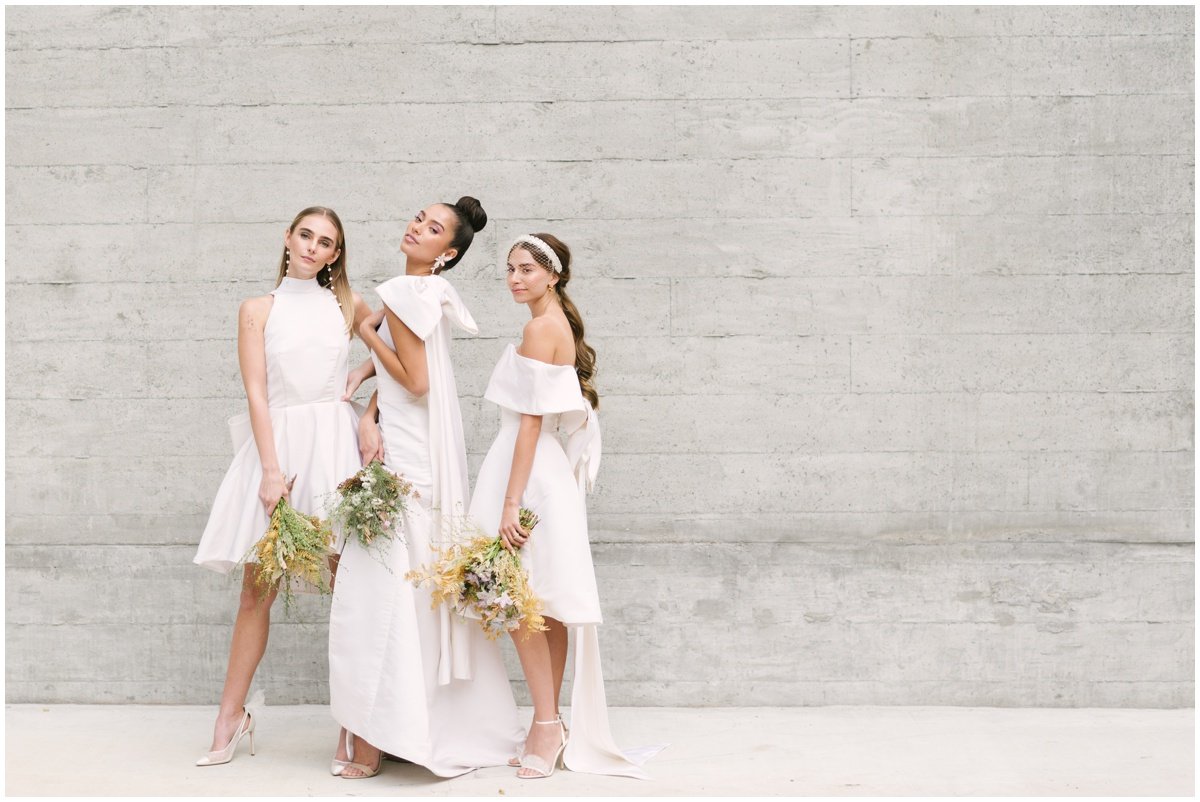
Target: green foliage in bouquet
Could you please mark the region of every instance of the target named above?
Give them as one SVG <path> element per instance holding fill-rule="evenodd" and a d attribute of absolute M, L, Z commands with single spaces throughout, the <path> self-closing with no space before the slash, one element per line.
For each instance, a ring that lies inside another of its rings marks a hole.
<path fill-rule="evenodd" d="M 529 587 L 527 574 L 516 551 L 509 551 L 499 536 L 493 537 L 481 534 L 465 545 L 453 545 L 439 553 L 432 567 L 410 571 L 405 577 L 418 585 L 432 584 L 433 605 L 448 603 L 463 616 L 478 618 L 487 638 L 495 640 L 501 633 L 525 626 L 525 636 L 534 631 L 546 631 L 541 601 Z M 537 515 L 525 508 L 519 510 L 519 525 L 530 533 L 539 521 Z"/>
<path fill-rule="evenodd" d="M 277 583 L 285 601 L 285 610 L 290 612 L 294 602 L 294 584 L 301 583 L 309 585 L 324 596 L 332 592 L 325 577 L 327 562 L 334 539 L 333 532 L 327 523 L 318 517 L 305 515 L 294 509 L 285 498 L 280 498 L 271 517 L 268 530 L 251 550 L 257 561 L 256 583 L 264 597 Z"/>
<path fill-rule="evenodd" d="M 407 499 L 419 497 L 411 483 L 386 469 L 379 460 L 374 460 L 339 485 L 334 495 L 336 500 L 329 509 L 331 523 L 340 527 L 347 537 L 354 536 L 364 548 L 387 541 L 395 534 L 395 524 L 399 516 L 407 507 Z"/>

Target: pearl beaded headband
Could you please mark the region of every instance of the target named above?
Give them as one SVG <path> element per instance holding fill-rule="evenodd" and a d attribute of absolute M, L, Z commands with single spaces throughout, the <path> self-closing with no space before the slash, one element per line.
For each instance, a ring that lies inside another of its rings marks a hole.
<path fill-rule="evenodd" d="M 553 270 L 556 274 L 560 274 L 564 271 L 562 265 L 555 251 L 544 241 L 532 235 L 522 235 L 515 240 L 513 244 L 509 249 L 509 252 L 519 245 L 525 244 L 533 246 L 537 251 L 549 261 Z"/>

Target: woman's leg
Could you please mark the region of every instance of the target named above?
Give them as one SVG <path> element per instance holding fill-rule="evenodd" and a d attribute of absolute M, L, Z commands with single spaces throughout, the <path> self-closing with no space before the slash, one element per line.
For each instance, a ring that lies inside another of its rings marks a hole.
<path fill-rule="evenodd" d="M 545 632 L 530 632 L 523 626 L 511 633 L 534 705 L 533 722 L 554 721 L 556 716 L 556 705 L 554 695 L 554 681 L 550 645 Z M 524 753 L 537 755 L 549 763 L 560 746 L 561 734 L 559 727 L 531 724 L 525 743 Z M 538 772 L 520 768 L 517 776 L 537 776 Z"/>
<path fill-rule="evenodd" d="M 239 607 L 233 631 L 226 676 L 217 720 L 215 725 L 211 750 L 216 751 L 224 748 L 233 736 L 243 716 L 243 708 L 253 676 L 265 652 L 269 631 L 270 609 L 278 592 L 278 587 L 273 587 L 264 596 L 255 579 L 256 565 L 247 563 L 244 568 Z"/>
<path fill-rule="evenodd" d="M 548 628 L 545 634 L 548 643 L 553 680 L 554 708 L 555 716 L 559 713 L 559 706 L 568 650 L 568 639 L 567 628 L 560 621 L 546 617 L 545 622 Z"/>

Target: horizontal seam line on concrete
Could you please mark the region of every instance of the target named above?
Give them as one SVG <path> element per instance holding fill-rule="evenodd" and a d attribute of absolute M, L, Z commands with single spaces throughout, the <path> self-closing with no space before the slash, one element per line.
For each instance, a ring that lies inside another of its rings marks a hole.
<path fill-rule="evenodd" d="M 1066 278 L 1084 277 L 1093 278 L 1136 276 L 1173 276 L 1194 275 L 1193 269 L 1182 267 L 1178 269 L 1148 270 L 1129 269 L 1100 271 L 1082 269 L 1044 272 L 1032 271 L 1004 271 L 993 269 L 910 272 L 832 272 L 776 273 L 772 274 L 721 272 L 717 271 L 688 273 L 593 273 L 587 280 L 628 281 L 717 280 L 762 282 L 780 280 L 800 282 L 821 279 L 912 280 L 945 278 L 980 279 Z M 127 281 L 101 278 L 47 278 L 41 279 L 8 279 L 5 286 L 150 286 L 213 287 L 257 284 L 266 286 L 264 279 L 251 277 L 180 280 L 167 278 L 157 279 L 142 279 L 134 277 Z M 392 276 L 392 271 L 364 274 L 357 283 L 373 290 L 371 282 Z M 469 276 L 465 274 L 456 281 L 491 281 L 498 285 L 502 280 L 500 273 Z"/>
<path fill-rule="evenodd" d="M 792 215 L 774 218 L 721 216 L 678 216 L 656 219 L 663 222 L 731 220 L 766 221 L 822 220 L 853 221 L 863 219 L 931 219 L 972 220 L 980 218 L 1037 220 L 1044 218 L 1168 217 L 1185 218 L 1195 217 L 1193 211 L 1122 211 L 1024 212 L 1005 211 L 970 214 L 950 212 L 930 212 L 882 215 L 844 214 L 834 215 L 824 214 Z M 127 228 L 131 226 L 184 226 L 201 227 L 219 225 L 236 225 L 255 226 L 278 225 L 278 219 L 232 220 L 192 220 L 54 221 L 50 222 L 28 221 L 11 222 L 6 218 L 6 228 L 33 227 L 61 228 L 66 226 Z M 642 221 L 646 218 L 588 216 L 582 217 L 555 216 L 535 219 L 541 222 L 617 222 Z M 347 219 L 343 222 L 366 225 L 399 223 L 401 218 L 389 217 Z M 512 223 L 536 218 L 511 218 Z"/>
<path fill-rule="evenodd" d="M 673 164 L 685 163 L 691 165 L 707 161 L 723 163 L 793 161 L 897 160 L 902 159 L 925 161 L 1008 159 L 1121 158 L 1192 158 L 1194 154 L 1186 152 L 1147 151 L 1092 153 L 985 153 L 957 155 L 853 153 L 805 157 L 785 156 L 696 156 L 685 154 L 676 157 L 602 156 L 587 158 L 541 158 L 538 163 L 561 165 L 572 164 L 624 164 L 628 163 Z M 9 161 L 8 168 L 36 169 L 45 168 L 123 168 L 137 171 L 161 169 L 243 167 L 296 167 L 295 161 L 257 161 L 247 162 L 194 160 L 179 162 L 166 161 L 136 164 L 120 162 L 31 162 Z M 388 159 L 384 160 L 324 163 L 333 166 L 416 166 L 458 164 L 458 162 L 414 158 L 407 160 Z M 474 160 L 472 164 L 528 164 L 531 160 L 496 158 Z"/>
<path fill-rule="evenodd" d="M 856 450 L 836 449 L 804 451 L 794 450 L 776 452 L 759 450 L 726 451 L 710 450 L 688 450 L 640 451 L 609 449 L 605 455 L 626 457 L 641 456 L 717 457 L 776 455 L 804 458 L 819 457 L 857 457 L 869 455 L 923 454 L 966 457 L 983 454 L 996 455 L 1028 456 L 1073 454 L 1082 456 L 1109 455 L 1185 455 L 1193 453 L 1194 448 L 1160 449 L 1126 449 L 1114 448 L 1076 449 L 1071 448 L 1042 450 L 1030 449 L 973 450 L 922 448 Z M 106 459 L 122 460 L 128 456 L 110 453 L 90 455 L 75 453 L 70 455 L 54 454 L 10 454 L 9 459 L 54 460 L 62 463 L 102 461 Z M 229 458 L 229 451 L 210 453 L 181 452 L 161 454 L 162 459 L 206 460 L 216 458 Z M 467 452 L 469 456 L 484 456 L 485 450 Z"/>
<path fill-rule="evenodd" d="M 1184 336 L 1193 334 L 1193 329 L 1132 329 L 1124 330 L 1076 329 L 1054 330 L 1012 329 L 1001 331 L 890 331 L 886 330 L 870 331 L 837 330 L 808 332 L 808 336 L 819 337 L 927 337 L 931 338 L 956 337 L 1081 336 L 1140 335 Z M 104 339 L 78 338 L 72 339 L 72 343 L 133 343 L 150 344 L 170 342 L 236 342 L 235 339 L 222 338 L 200 339 L 178 339 L 171 337 L 152 337 L 145 339 Z M 751 336 L 767 338 L 781 338 L 779 334 L 765 331 L 734 332 L 722 334 L 704 334 L 684 332 L 677 332 L 669 336 L 678 339 L 720 339 L 736 336 Z M 599 339 L 651 339 L 644 335 L 620 335 L 596 332 L 592 335 Z M 53 343 L 61 344 L 62 340 L 30 340 L 7 338 L 9 344 Z M 804 336 L 803 333 L 783 336 Z M 491 340 L 512 338 L 496 337 Z"/>
<path fill-rule="evenodd" d="M 838 390 L 729 392 L 720 394 L 722 399 L 747 397 L 752 398 L 789 398 L 793 397 L 840 398 L 844 397 L 941 396 L 959 397 L 963 400 L 977 399 L 981 396 L 1005 397 L 1012 396 L 1054 396 L 1084 398 L 1115 396 L 1157 396 L 1180 398 L 1187 393 L 1187 389 L 1085 390 L 1066 389 L 1053 391 L 1035 390 L 938 390 L 916 391 L 862 391 Z M 193 399 L 246 402 L 245 395 L 171 396 L 130 395 L 126 396 L 108 396 L 92 400 L 186 400 Z M 614 391 L 601 394 L 603 399 L 668 398 L 695 394 L 686 392 L 666 393 Z M 74 396 L 25 396 L 7 395 L 7 401 L 74 400 Z M 481 401 L 486 400 L 481 393 L 459 393 L 460 400 Z M 234 340 L 222 341 L 233 344 Z"/>
<path fill-rule="evenodd" d="M 1004 547 L 1009 550 L 1028 546 L 1086 551 L 1099 546 L 1114 547 L 1124 550 L 1190 550 L 1195 544 L 1191 541 L 1087 539 L 1056 541 L 1020 539 L 999 540 L 951 539 L 938 540 L 920 539 L 905 540 L 870 537 L 853 540 L 822 540 L 803 538 L 765 538 L 751 541 L 691 540 L 652 533 L 642 538 L 608 539 L 593 541 L 593 545 L 619 547 L 632 546 L 660 548 L 683 543 L 735 549 L 747 544 L 762 545 L 782 545 L 832 551 L 845 555 L 876 555 L 882 550 L 922 549 L 939 553 L 966 545 L 974 547 Z M 98 542 L 72 541 L 70 545 L 100 549 L 114 548 L 139 549 L 150 547 L 167 548 L 190 552 L 196 548 L 196 541 L 130 542 Z M 1064 558 L 1049 560 L 1027 556 L 1018 558 L 1000 557 L 984 559 L 973 555 L 961 561 L 991 565 L 1036 565 L 1044 567 L 1080 564 Z M 1190 555 L 1181 554 L 1176 558 L 1158 558 L 1151 555 L 1130 555 L 1128 565 L 1172 565 L 1188 562 Z M 16 550 L 56 550 L 62 543 L 43 543 L 23 543 L 9 544 Z M 841 564 L 827 559 L 806 565 Z M 863 559 L 866 565 L 876 564 L 873 560 Z"/>
<path fill-rule="evenodd" d="M 1086 514 L 1098 515 L 1140 513 L 1180 513 L 1194 511 L 1194 506 L 1142 508 L 1131 507 L 1107 508 L 1073 508 L 1066 510 L 1057 507 L 1003 508 L 979 507 L 935 508 L 889 508 L 839 509 L 829 510 L 792 508 L 793 513 L 799 515 L 922 515 L 945 514 L 970 515 L 986 513 L 1015 514 L 1060 514 L 1067 512 L 1079 515 Z M 203 506 L 194 507 L 195 511 L 182 510 L 174 511 L 151 510 L 111 512 L 101 512 L 79 516 L 89 518 L 106 516 L 169 517 L 181 515 L 202 515 L 212 506 L 206 501 Z M 721 515 L 738 517 L 756 513 L 768 515 L 786 515 L 788 510 L 741 509 L 727 512 Z M 687 516 L 692 510 L 663 510 L 652 513 L 635 512 L 631 514 L 649 514 L 666 516 Z M 18 511 L 9 515 L 40 516 L 40 512 L 24 512 Z M 597 510 L 595 514 L 616 514 Z M 214 469 L 214 476 L 220 470 Z"/>
<path fill-rule="evenodd" d="M 1142 90 L 1127 92 L 1110 91 L 1054 93 L 1034 93 L 1026 92 L 983 94 L 930 94 L 926 93 L 904 94 L 850 94 L 847 90 L 823 95 L 764 95 L 748 99 L 745 94 L 718 96 L 673 95 L 581 98 L 567 97 L 516 97 L 502 101 L 481 99 L 452 102 L 415 100 L 405 101 L 382 101 L 391 104 L 422 105 L 471 105 L 507 103 L 548 105 L 561 102 L 578 103 L 606 102 L 619 103 L 650 102 L 699 102 L 754 101 L 758 102 L 888 100 L 1023 99 L 1052 99 L 1154 97 L 1189 98 L 1194 96 L 1186 92 L 1150 92 Z M 312 106 L 310 103 L 279 103 L 275 101 L 227 101 L 213 104 L 171 102 L 163 103 L 127 104 L 108 106 L 74 105 L 15 105 L 6 107 L 6 111 L 57 110 L 114 108 L 131 109 L 156 108 L 259 108 L 282 106 Z M 364 106 L 376 107 L 381 103 L 371 100 L 356 102 L 344 102 L 338 105 L 347 107 Z"/>
<path fill-rule="evenodd" d="M 943 41 L 984 40 L 1142 39 L 1149 38 L 1188 41 L 1193 34 L 1186 32 L 1148 32 L 1132 33 L 1125 31 L 1086 33 L 995 33 L 961 34 L 939 33 L 888 35 L 879 34 L 857 36 L 849 29 L 814 35 L 734 37 L 724 36 L 700 36 L 683 38 L 641 37 L 552 38 L 543 39 L 494 37 L 463 39 L 392 39 L 374 40 L 328 39 L 317 41 L 285 41 L 271 40 L 214 45 L 210 42 L 159 44 L 114 45 L 101 43 L 68 47 L 14 47 L 5 49 L 8 54 L 35 53 L 123 52 L 247 50 L 342 47 L 360 49 L 399 47 L 434 49 L 455 45 L 484 48 L 521 47 L 532 45 L 671 44 L 692 45 L 701 43 L 718 44 L 751 45 L 762 42 L 805 42 L 824 41 L 837 44 L 872 41 L 910 41 L 939 43 Z M 8 37 L 33 36 L 37 32 L 8 29 Z"/>
<path fill-rule="evenodd" d="M 1194 275 L 1191 270 L 1172 271 L 1032 272 L 994 273 L 984 272 L 924 273 L 850 273 L 826 274 L 816 273 L 767 275 L 761 274 L 694 274 L 690 275 L 637 273 L 628 275 L 599 273 L 588 276 L 587 282 L 642 282 L 665 288 L 668 281 L 690 279 L 706 282 L 725 282 L 758 283 L 774 282 L 800 284 L 821 282 L 826 285 L 835 282 L 842 284 L 860 283 L 907 282 L 915 283 L 945 278 L 986 281 L 1004 280 L 1018 283 L 1027 279 L 1072 279 L 1080 277 L 1117 280 L 1130 276 L 1146 276 L 1153 277 Z M 249 277 L 180 280 L 172 278 L 148 279 L 131 278 L 128 282 L 112 279 L 32 279 L 7 281 L 5 286 L 38 287 L 107 287 L 130 286 L 137 287 L 212 288 L 250 286 L 270 287 L 269 278 Z M 488 282 L 498 288 L 503 281 L 502 274 L 456 277 L 455 284 Z M 369 273 L 356 283 L 370 291 L 375 288 L 370 283 L 380 275 L 391 277 L 392 272 L 378 274 Z M 1086 286 L 1094 286 L 1097 281 L 1081 282 Z M 460 339 L 474 339 L 462 335 Z"/>
<path fill-rule="evenodd" d="M 365 107 L 378 108 L 422 106 L 500 106 L 512 104 L 545 105 L 578 105 L 586 107 L 596 104 L 630 104 L 743 103 L 747 105 L 804 100 L 851 102 L 862 100 L 934 101 L 939 100 L 1001 99 L 1008 100 L 1090 99 L 1195 98 L 1188 92 L 1134 91 L 1129 92 L 1063 93 L 1058 94 L 946 95 L 925 95 L 915 96 L 893 95 L 833 97 L 823 96 L 772 96 L 768 97 L 724 96 L 669 96 L 626 98 L 563 98 L 551 100 L 408 100 L 344 101 L 326 104 L 275 101 L 202 103 L 198 102 L 164 102 L 160 103 L 51 106 L 10 106 L 6 111 L 32 111 L 44 109 L 90 111 L 117 111 L 137 109 L 176 109 L 199 108 L 259 109 L 308 107 L 315 109 L 348 109 Z"/>
<path fill-rule="evenodd" d="M 1183 158 L 1193 158 L 1194 152 L 1116 153 L 1082 154 L 1077 152 L 1012 154 L 949 155 L 935 154 L 881 156 L 873 153 L 862 154 L 797 156 L 792 154 L 729 156 L 713 155 L 684 157 L 683 165 L 690 166 L 707 164 L 797 162 L 891 161 L 1008 160 L 1012 159 L 1043 160 L 1075 159 L 1080 160 Z M 229 161 L 205 163 L 189 162 L 135 163 L 93 162 L 10 164 L 9 167 L 28 168 L 125 168 L 136 171 L 205 167 L 263 167 L 296 166 L 296 161 L 253 161 L 245 162 Z M 681 164 L 681 157 L 602 157 L 587 158 L 506 158 L 472 160 L 467 164 L 581 164 L 626 163 Z M 303 164 L 335 167 L 361 165 L 463 165 L 463 160 L 414 159 L 327 161 L 310 161 Z"/>
<path fill-rule="evenodd" d="M 224 225 L 233 223 L 263 225 L 276 225 L 279 221 L 275 219 L 261 219 L 237 221 L 223 220 L 204 220 L 196 221 L 174 220 L 149 220 L 141 218 L 134 220 L 112 221 L 61 220 L 54 222 L 41 222 L 34 220 L 19 220 L 7 224 L 13 226 L 46 227 L 80 226 L 92 224 L 123 226 L 176 224 L 181 225 Z M 1014 213 L 1006 212 L 952 213 L 925 213 L 917 212 L 906 214 L 874 214 L 861 212 L 832 219 L 853 220 L 904 220 L 934 217 L 938 218 L 972 220 L 1003 218 Z M 1030 219 L 1062 217 L 1125 217 L 1186 216 L 1190 214 L 1176 210 L 1146 211 L 1047 212 L 1029 215 Z M 542 222 L 581 222 L 596 223 L 625 221 L 631 218 L 594 216 L 584 217 L 564 217 L 543 217 Z M 674 223 L 698 221 L 711 222 L 712 216 L 678 216 L 664 219 Z M 831 219 L 828 215 L 798 213 L 785 219 L 792 220 Z M 360 219 L 351 222 L 365 224 L 398 222 L 395 218 L 381 218 Z M 753 220 L 757 222 L 762 218 L 746 218 L 726 217 L 725 221 L 738 220 Z"/>
<path fill-rule="evenodd" d="M 809 457 L 859 457 L 926 454 L 944 456 L 952 455 L 969 457 L 978 456 L 1065 456 L 1092 457 L 1103 454 L 1129 454 L 1144 455 L 1157 454 L 1180 455 L 1194 455 L 1194 449 L 1165 449 L 1153 451 L 1128 451 L 1114 448 L 1102 450 L 1049 449 L 1038 451 L 1016 450 L 1011 451 L 993 450 L 966 452 L 924 449 L 906 449 L 858 451 L 808 451 L 796 449 L 784 451 L 690 451 L 686 454 L 691 457 L 741 457 L 754 456 L 771 457 L 780 456 Z M 656 457 L 677 455 L 681 452 L 677 449 L 670 451 L 632 451 L 610 450 L 606 456 L 619 457 Z M 71 461 L 87 462 L 102 455 L 92 455 L 81 457 L 72 457 L 65 455 L 10 455 L 10 460 L 21 459 L 61 459 L 60 465 L 67 464 Z M 173 457 L 209 460 L 229 460 L 228 453 L 200 453 L 192 452 L 184 454 L 160 454 L 161 458 L 168 461 Z M 483 457 L 487 451 L 467 451 L 469 457 Z M 141 453 L 130 452 L 123 456 L 134 458 L 145 456 Z"/>
<path fill-rule="evenodd" d="M 1142 277 L 1195 276 L 1190 269 L 1155 271 L 1061 272 L 1048 273 L 1026 272 L 1018 273 L 982 272 L 942 273 L 807 273 L 802 276 L 792 274 L 760 275 L 719 274 L 715 273 L 682 275 L 676 274 L 596 274 L 590 278 L 597 279 L 641 281 L 674 279 L 685 280 L 772 281 L 776 280 L 861 279 L 868 280 L 940 278 L 948 279 L 1001 278 L 1092 278 L 1137 276 Z M 261 286 L 262 282 L 256 279 L 232 279 L 225 281 L 174 282 L 170 281 L 137 281 L 57 279 L 39 280 L 10 280 L 5 283 L 9 287 L 107 287 L 130 286 L 170 286 L 193 287 Z M 468 280 L 488 280 L 488 277 Z"/>
<path fill-rule="evenodd" d="M 9 395 L 6 401 L 15 402 L 40 403 L 61 401 L 85 403 L 124 402 L 135 401 L 156 402 L 171 401 L 183 403 L 194 402 L 219 402 L 224 405 L 245 407 L 245 397 L 221 396 L 142 395 L 136 396 L 108 395 L 71 395 L 15 396 Z M 848 392 L 842 393 L 826 391 L 798 394 L 774 393 L 763 397 L 778 398 L 791 397 L 806 398 L 843 397 L 847 396 L 869 398 L 911 397 L 922 398 L 948 396 L 962 396 L 966 400 L 974 399 L 978 395 L 961 391 L 914 391 L 890 392 L 882 390 L 874 392 Z M 1090 398 L 1112 395 L 1136 396 L 1141 395 L 1181 396 L 1192 392 L 1190 387 L 1171 390 L 1091 391 L 1068 390 L 1064 391 L 985 391 L 990 395 L 1018 396 L 1073 395 Z M 697 397 L 700 391 L 674 393 L 604 394 L 601 398 L 680 399 Z M 718 396 L 723 399 L 744 397 L 736 394 Z M 460 399 L 474 401 L 482 396 L 464 396 Z M 1146 450 L 1150 454 L 1158 450 Z M 1014 453 L 1006 451 L 994 453 Z M 1115 449 L 1098 449 L 1104 451 Z"/>

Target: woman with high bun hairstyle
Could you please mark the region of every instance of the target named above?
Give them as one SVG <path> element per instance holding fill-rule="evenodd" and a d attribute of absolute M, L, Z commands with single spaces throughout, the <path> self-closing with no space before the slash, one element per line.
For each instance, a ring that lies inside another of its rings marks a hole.
<path fill-rule="evenodd" d="M 285 231 L 275 288 L 269 294 L 244 300 L 238 313 L 238 358 L 248 401 L 248 412 L 229 420 L 235 456 L 219 488 L 194 559 L 196 564 L 225 574 L 245 559 L 240 599 L 211 749 L 196 765 L 211 766 L 230 762 L 242 737 L 248 734 L 253 755 L 256 702 L 245 699 L 268 640 L 270 609 L 279 587 L 259 588 L 253 555 L 245 556 L 267 530 L 269 518 L 281 497 L 304 514 L 321 514 L 324 498 L 359 467 L 358 414 L 341 396 L 346 385 L 350 338 L 357 322 L 367 318 L 371 309 L 349 286 L 344 228 L 336 212 L 316 205 L 300 212 Z"/>
<path fill-rule="evenodd" d="M 520 743 L 521 729 L 498 643 L 487 640 L 478 626 L 432 604 L 432 590 L 417 588 L 404 577 L 409 570 L 432 564 L 435 549 L 448 545 L 465 520 L 469 492 L 464 434 L 450 353 L 451 325 L 475 335 L 474 319 L 445 275 L 463 256 L 488 218 L 477 200 L 466 196 L 453 203 L 435 203 L 417 213 L 407 225 L 400 249 L 406 258 L 404 273 L 375 288 L 384 305 L 359 326 L 373 362 L 351 378 L 347 393 L 373 368 L 378 388 L 359 424 L 362 460 L 381 457 L 386 467 L 411 482 L 417 492 L 398 521 L 394 540 L 368 550 L 351 537 L 343 550 L 329 625 L 330 696 L 332 715 L 353 738 L 352 748 L 340 745 L 330 772 L 349 780 L 377 775 L 384 752 L 423 766 L 441 777 L 455 776 L 483 766 L 503 764 Z"/>
<path fill-rule="evenodd" d="M 542 602 L 547 632 L 520 630 L 511 633 L 534 705 L 533 719 L 520 757 L 509 764 L 519 766 L 517 777 L 528 779 L 550 776 L 559 762 L 574 771 L 644 777 L 644 772 L 615 746 L 609 729 L 596 630 L 602 619 L 588 537 L 584 493 L 591 489 L 599 466 L 601 444 L 597 410 L 599 397 L 592 383 L 596 352 L 585 342 L 582 316 L 566 293 L 571 274 L 571 253 L 565 244 L 551 234 L 541 233 L 519 237 L 507 252 L 507 284 L 514 301 L 528 306 L 531 316 L 518 347 L 507 345 L 492 374 L 484 397 L 500 406 L 500 429 L 480 468 L 470 510 L 474 519 L 487 533 L 498 533 L 508 549 L 518 549 L 532 589 Z M 577 632 L 570 733 L 558 712 L 558 706 L 568 649 L 568 627 Z M 530 508 L 540 519 L 531 533 L 519 525 L 519 509 Z M 556 435 L 560 431 L 567 436 L 565 449 Z"/>

